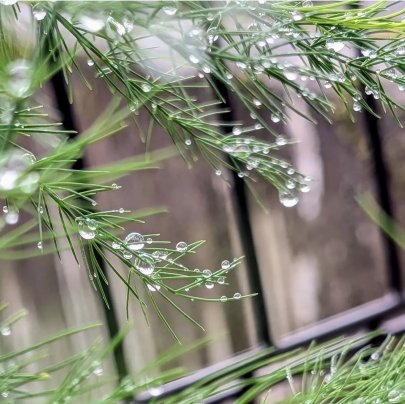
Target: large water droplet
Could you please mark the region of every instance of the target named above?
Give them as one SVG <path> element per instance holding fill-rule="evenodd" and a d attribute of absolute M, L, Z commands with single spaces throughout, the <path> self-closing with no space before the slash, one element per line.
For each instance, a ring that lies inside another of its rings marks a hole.
<path fill-rule="evenodd" d="M 173 6 L 164 6 L 162 9 L 164 13 L 170 16 L 174 16 L 177 12 L 177 8 Z"/>
<path fill-rule="evenodd" d="M 280 192 L 279 195 L 279 199 L 281 204 L 286 207 L 291 207 L 296 206 L 299 200 L 297 196 L 293 193 L 287 192 Z"/>
<path fill-rule="evenodd" d="M 152 292 L 155 292 L 161 289 L 161 286 L 156 284 L 152 285 L 151 284 L 147 284 L 148 289 Z"/>
<path fill-rule="evenodd" d="M 128 234 L 124 241 L 124 242 L 129 249 L 133 251 L 141 250 L 144 246 L 144 237 L 139 233 L 134 232 L 129 234 Z"/>
<path fill-rule="evenodd" d="M 8 213 L 5 216 L 5 222 L 8 224 L 13 225 L 17 223 L 19 219 L 19 215 L 18 211 L 9 209 Z"/>
<path fill-rule="evenodd" d="M 241 134 L 243 131 L 243 129 L 239 127 L 234 127 L 232 130 L 232 134 L 237 136 Z"/>
<path fill-rule="evenodd" d="M 78 224 L 79 235 L 84 239 L 88 240 L 93 239 L 95 238 L 96 234 L 96 232 L 95 231 L 90 229 L 86 223 L 85 221 L 79 221 Z"/>
<path fill-rule="evenodd" d="M 188 246 L 186 242 L 182 241 L 178 242 L 176 246 L 176 250 L 180 252 L 185 252 L 187 250 Z"/>
<path fill-rule="evenodd" d="M 141 89 L 142 87 L 143 92 L 147 93 L 151 91 L 152 88 L 151 85 L 150 85 L 146 83 L 142 83 L 141 85 Z"/>
<path fill-rule="evenodd" d="M 202 272 L 204 277 L 207 278 L 209 278 L 212 274 L 211 270 L 207 269 L 204 269 Z"/>
<path fill-rule="evenodd" d="M 402 399 L 403 397 L 404 399 L 405 393 L 401 390 L 391 390 L 388 394 L 388 401 L 391 403 L 398 403 L 403 402 Z"/>
<path fill-rule="evenodd" d="M 8 326 L 3 326 L 0 330 L 1 335 L 5 336 L 9 336 L 11 333 L 11 328 Z"/>
<path fill-rule="evenodd" d="M 190 62 L 194 64 L 195 64 L 199 63 L 200 59 L 196 56 L 194 55 L 190 55 L 189 58 Z"/>
<path fill-rule="evenodd" d="M 239 300 L 241 298 L 241 294 L 239 292 L 235 292 L 237 293 L 234 293 L 233 298 L 237 300 Z"/>
<path fill-rule="evenodd" d="M 262 102 L 260 100 L 256 99 L 255 100 L 254 98 L 253 103 L 256 107 L 258 107 L 262 106 Z"/>
<path fill-rule="evenodd" d="M 122 252 L 124 258 L 128 260 L 132 258 L 133 256 L 134 255 L 130 252 L 126 250 L 124 250 L 123 253 Z"/>
<path fill-rule="evenodd" d="M 103 375 L 104 371 L 102 365 L 100 364 L 96 364 L 96 365 L 93 371 L 93 374 L 99 377 Z"/>
<path fill-rule="evenodd" d="M 357 101 L 356 100 L 353 104 L 353 110 L 357 112 L 361 111 L 362 109 L 362 108 L 361 104 Z"/>
<path fill-rule="evenodd" d="M 136 260 L 135 267 L 143 274 L 149 276 L 153 273 L 155 268 L 154 263 L 154 261 L 150 256 L 146 255 L 142 255 Z"/>
<path fill-rule="evenodd" d="M 117 250 L 121 249 L 121 244 L 115 241 L 114 241 L 111 243 L 111 247 L 115 250 Z"/>
<path fill-rule="evenodd" d="M 280 135 L 276 137 L 276 144 L 279 146 L 283 146 L 287 144 L 288 143 L 287 138 L 282 135 Z"/>
<path fill-rule="evenodd" d="M 37 9 L 33 10 L 33 16 L 35 20 L 39 21 L 43 20 L 46 16 L 47 15 L 47 11 L 43 9 L 39 8 L 35 8 Z"/>
<path fill-rule="evenodd" d="M 345 46 L 345 43 L 341 41 L 335 40 L 328 40 L 325 45 L 328 50 L 332 50 L 336 52 L 338 52 L 342 50 Z"/>
<path fill-rule="evenodd" d="M 271 121 L 275 123 L 281 122 L 279 121 L 281 120 L 279 116 L 280 115 L 275 114 L 271 114 Z"/>
<path fill-rule="evenodd" d="M 221 267 L 221 268 L 225 270 L 229 269 L 231 265 L 230 261 L 226 260 L 224 260 L 223 262 L 222 260 Z"/>
<path fill-rule="evenodd" d="M 292 19 L 295 21 L 299 21 L 303 20 L 304 16 L 303 14 L 297 11 L 293 11 L 292 14 Z"/>
<path fill-rule="evenodd" d="M 83 27 L 86 30 L 93 33 L 99 32 L 101 30 L 105 27 L 105 21 L 104 19 L 91 17 L 84 15 L 82 15 L 79 20 L 80 23 Z"/>
<path fill-rule="evenodd" d="M 7 65 L 7 71 L 9 78 L 6 85 L 6 91 L 12 96 L 19 98 L 23 98 L 28 96 L 30 92 L 31 82 L 31 77 L 33 70 L 31 62 L 27 60 L 21 59 L 12 62 Z"/>
<path fill-rule="evenodd" d="M 156 386 L 148 389 L 149 394 L 154 397 L 157 397 L 163 394 L 164 392 L 164 387 L 162 386 Z"/>

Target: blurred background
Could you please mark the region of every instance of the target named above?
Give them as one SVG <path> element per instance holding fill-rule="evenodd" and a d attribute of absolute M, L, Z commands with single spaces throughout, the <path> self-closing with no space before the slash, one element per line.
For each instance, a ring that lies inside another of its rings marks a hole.
<path fill-rule="evenodd" d="M 248 192 L 249 212 L 242 212 L 250 217 L 253 230 L 254 243 L 269 322 L 268 327 L 274 341 L 279 341 L 303 328 L 386 295 L 389 291 L 385 250 L 380 232 L 354 200 L 357 195 L 367 192 L 375 194 L 374 174 L 363 113 L 357 115 L 357 123 L 351 122 L 343 106 L 337 103 L 332 126 L 308 109 L 304 102 L 297 99 L 297 107 L 318 121 L 316 127 L 296 114 L 290 114 L 288 125 L 270 122 L 278 131 L 299 142 L 289 147 L 284 156 L 303 173 L 313 178 L 311 192 L 302 195 L 297 207 L 285 208 L 279 203 L 277 191 L 264 182 L 256 185 L 259 200 Z M 245 254 L 236 220 L 235 190 L 201 158 L 190 170 L 179 156 L 162 162 L 160 169 L 139 172 L 119 180 L 122 190 L 101 195 L 97 201 L 102 210 L 124 208 L 132 211 L 164 206 L 169 212 L 149 217 L 145 224 L 126 228 L 127 232 L 160 233 L 163 240 L 182 241 L 206 240 L 205 245 L 187 263 L 193 268 L 217 268 L 221 261 Z M 0 351 L 23 346 L 64 328 L 95 322 L 105 323 L 102 301 L 90 286 L 84 268 L 78 268 L 70 254 L 65 253 L 61 264 L 56 256 L 48 255 L 30 259 L 1 262 L 0 285 L 2 300 L 9 303 L 9 313 L 25 307 L 30 315 L 13 327 L 11 338 L 0 338 Z M 161 301 L 162 311 L 185 345 L 208 334 L 213 339 L 205 347 L 178 359 L 176 363 L 193 370 L 212 364 L 259 344 L 254 307 L 257 297 L 245 300 L 224 303 L 194 302 L 177 299 L 176 303 L 206 328 L 204 333 Z M 176 343 L 151 309 L 148 313 L 150 322 L 148 326 L 136 302 L 132 300 L 130 315 L 135 325 L 125 341 L 127 364 L 131 371 L 136 371 Z M 379 122 L 390 175 L 390 184 L 397 220 L 405 226 L 405 186 L 404 168 L 405 140 L 402 130 L 388 114 Z M 136 125 L 131 125 L 118 135 L 98 143 L 87 150 L 86 159 L 91 167 L 144 153 L 145 146 L 140 139 Z M 93 80 L 93 90 L 89 91 L 76 76 L 73 109 L 80 131 L 91 125 L 112 98 L 101 81 Z M 206 297 L 253 293 L 249 279 L 249 268 L 243 264 L 231 278 L 229 286 L 216 285 L 213 289 L 200 291 Z M 78 335 L 58 344 L 52 357 L 62 359 L 64 355 L 84 349 L 101 333 L 108 340 L 107 330 L 103 327 Z M 111 291 L 120 325 L 126 324 L 125 309 L 126 292 L 123 284 L 111 275 Z M 156 128 L 152 141 L 152 149 L 170 146 L 170 138 L 160 129 Z M 255 121 L 233 99 L 236 118 L 250 126 Z M 141 111 L 136 118 L 145 131 L 149 124 L 147 113 Z M 45 103 L 54 103 L 52 89 L 46 87 L 41 95 Z M 82 57 L 82 67 L 90 79 L 95 74 Z M 201 100 L 211 97 L 205 89 L 195 96 Z"/>

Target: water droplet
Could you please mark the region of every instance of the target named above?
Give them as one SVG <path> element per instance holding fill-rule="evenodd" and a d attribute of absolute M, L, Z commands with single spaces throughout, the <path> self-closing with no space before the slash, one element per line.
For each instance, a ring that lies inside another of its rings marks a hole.
<path fill-rule="evenodd" d="M 161 286 L 156 284 L 154 285 L 147 284 L 148 289 L 153 292 L 157 291 L 161 289 Z"/>
<path fill-rule="evenodd" d="M 96 230 L 98 226 L 98 225 L 97 221 L 93 219 L 87 218 L 86 221 L 86 223 L 89 229 L 92 230 Z"/>
<path fill-rule="evenodd" d="M 78 223 L 78 227 L 79 233 L 82 238 L 87 240 L 94 239 L 96 235 L 95 231 L 90 229 L 89 229 L 88 225 L 83 221 L 79 221 Z"/>
<path fill-rule="evenodd" d="M 228 73 L 225 74 L 225 76 L 228 80 L 232 80 L 233 79 L 233 75 L 232 74 L 228 72 Z"/>
<path fill-rule="evenodd" d="M 199 63 L 200 59 L 194 55 L 190 55 L 189 58 L 190 62 L 194 64 L 195 64 Z"/>
<path fill-rule="evenodd" d="M 164 392 L 164 387 L 162 386 L 156 386 L 148 389 L 149 394 L 154 397 L 157 397 L 163 394 Z"/>
<path fill-rule="evenodd" d="M 221 285 L 225 283 L 225 277 L 220 277 L 217 282 L 219 283 L 217 284 L 221 284 Z"/>
<path fill-rule="evenodd" d="M 296 206 L 299 200 L 298 197 L 294 194 L 289 192 L 280 192 L 279 195 L 279 199 L 281 204 L 286 207 L 291 207 Z"/>
<path fill-rule="evenodd" d="M 221 302 L 225 302 L 229 299 L 225 296 L 221 296 L 220 299 Z"/>
<path fill-rule="evenodd" d="M 126 250 L 124 250 L 123 253 L 123 257 L 128 260 L 132 258 L 133 256 L 134 255 L 130 252 Z"/>
<path fill-rule="evenodd" d="M 295 182 L 291 180 L 287 180 L 286 183 L 286 188 L 291 190 L 295 188 L 296 186 Z"/>
<path fill-rule="evenodd" d="M 186 139 L 185 142 L 186 145 L 189 146 L 192 144 L 192 140 L 190 139 Z"/>
<path fill-rule="evenodd" d="M 304 16 L 303 14 L 297 11 L 293 11 L 292 14 L 292 19 L 295 21 L 299 21 L 303 20 Z"/>
<path fill-rule="evenodd" d="M 83 15 L 82 15 L 79 20 L 80 24 L 84 27 L 83 28 L 89 32 L 95 33 L 100 31 L 101 30 L 105 27 L 105 23 L 104 19 L 91 17 Z"/>
<path fill-rule="evenodd" d="M 135 264 L 135 267 L 143 274 L 149 276 L 155 271 L 154 261 L 150 256 L 143 254 L 137 260 Z"/>
<path fill-rule="evenodd" d="M 0 0 L 0 4 L 3 5 L 12 5 L 16 4 L 18 0 Z"/>
<path fill-rule="evenodd" d="M 388 394 L 388 401 L 391 403 L 397 403 L 401 402 L 401 401 L 404 396 L 404 392 L 400 390 L 391 390 Z"/>
<path fill-rule="evenodd" d="M 207 269 L 204 269 L 202 272 L 204 277 L 207 278 L 209 278 L 212 274 L 211 270 Z"/>
<path fill-rule="evenodd" d="M 141 250 L 144 246 L 144 237 L 139 233 L 134 232 L 129 234 L 128 234 L 124 241 L 124 242 L 129 249 L 133 251 Z"/>
<path fill-rule="evenodd" d="M 207 74 L 211 73 L 211 70 L 209 66 L 208 65 L 204 65 L 202 68 L 203 72 Z"/>
<path fill-rule="evenodd" d="M 239 127 L 234 127 L 232 130 L 232 134 L 236 136 L 240 135 L 243 131 L 243 129 Z"/>
<path fill-rule="evenodd" d="M 121 215 L 122 214 L 125 212 L 124 208 L 119 208 L 118 211 Z"/>
<path fill-rule="evenodd" d="M 247 66 L 244 62 L 236 62 L 236 65 L 239 69 L 244 70 L 248 67 Z"/>
<path fill-rule="evenodd" d="M 328 50 L 332 50 L 336 52 L 338 52 L 342 50 L 345 46 L 345 43 L 341 41 L 332 40 L 328 40 L 325 45 Z"/>
<path fill-rule="evenodd" d="M 43 214 L 44 212 L 44 207 L 41 205 L 39 205 L 37 209 L 39 214 Z"/>
<path fill-rule="evenodd" d="M 1 335 L 4 336 L 9 336 L 11 333 L 11 328 L 8 326 L 3 326 L 0 330 Z"/>
<path fill-rule="evenodd" d="M 233 298 L 237 300 L 241 299 L 241 297 L 242 297 L 240 293 L 236 292 L 233 296 Z"/>
<path fill-rule="evenodd" d="M 360 103 L 356 101 L 353 104 L 353 110 L 357 112 L 361 111 L 362 109 L 362 107 Z"/>
<path fill-rule="evenodd" d="M 255 100 L 254 98 L 253 103 L 256 107 L 258 107 L 262 106 L 262 102 L 260 100 L 256 99 Z"/>
<path fill-rule="evenodd" d="M 42 241 L 39 241 L 37 244 L 37 248 L 41 250 L 43 249 L 43 245 Z"/>
<path fill-rule="evenodd" d="M 3 206 L 3 211 L 4 213 L 8 213 L 9 209 L 8 211 L 8 206 L 6 205 Z"/>
<path fill-rule="evenodd" d="M 300 184 L 299 188 L 300 192 L 305 193 L 309 192 L 310 190 L 310 186 L 311 185 L 307 184 L 303 183 L 305 184 Z"/>
<path fill-rule="evenodd" d="M 377 52 L 375 50 L 371 49 L 363 49 L 362 48 L 361 53 L 364 57 L 367 57 L 371 59 L 375 59 L 377 56 Z"/>
<path fill-rule="evenodd" d="M 112 188 L 116 190 L 120 188 L 116 183 L 113 183 L 111 186 Z"/>
<path fill-rule="evenodd" d="M 279 115 L 275 114 L 271 114 L 271 121 L 275 123 L 281 122 L 279 121 L 281 120 Z"/>
<path fill-rule="evenodd" d="M 185 252 L 187 250 L 188 246 L 186 242 L 180 241 L 182 242 L 178 242 L 176 246 L 176 250 L 180 252 Z"/>
<path fill-rule="evenodd" d="M 8 93 L 13 96 L 19 98 L 23 98 L 29 95 L 31 84 L 31 75 L 34 70 L 31 63 L 27 60 L 19 59 L 12 62 L 7 65 L 7 72 L 9 79 L 6 84 L 6 89 Z"/>
<path fill-rule="evenodd" d="M 101 364 L 97 364 L 93 371 L 93 374 L 99 377 L 103 375 L 104 371 L 102 366 Z"/>
<path fill-rule="evenodd" d="M 164 6 L 162 9 L 164 13 L 170 16 L 174 16 L 177 12 L 177 8 L 173 6 Z"/>
<path fill-rule="evenodd" d="M 223 262 L 222 260 L 221 267 L 221 268 L 227 270 L 225 269 L 229 269 L 231 265 L 230 261 L 226 260 L 224 260 Z"/>
<path fill-rule="evenodd" d="M 121 244 L 115 241 L 114 241 L 111 243 L 111 247 L 115 250 L 117 250 L 121 249 Z"/>
<path fill-rule="evenodd" d="M 47 15 L 47 11 L 43 9 L 38 9 L 37 7 L 34 11 L 33 9 L 33 16 L 35 20 L 39 21 L 43 20 L 46 16 Z"/>
<path fill-rule="evenodd" d="M 142 83 L 141 86 L 142 90 L 144 93 L 148 93 L 150 92 L 152 88 L 150 84 L 144 83 Z"/>
<path fill-rule="evenodd" d="M 305 7 L 312 7 L 313 5 L 313 4 L 312 0 L 305 0 L 302 2 L 302 6 Z"/>
<path fill-rule="evenodd" d="M 222 171 L 218 169 L 218 170 L 215 171 L 215 175 L 220 176 L 221 176 L 222 172 Z"/>
<path fill-rule="evenodd" d="M 9 396 L 9 392 L 7 391 L 5 391 L 1 393 L 1 396 L 4 398 L 8 398 Z M 0 3 L 1 5 L 1 1 Z"/>
<path fill-rule="evenodd" d="M 150 238 L 147 238 L 146 242 L 148 243 L 146 244 L 152 244 L 153 242 L 152 238 L 148 237 Z"/>
<path fill-rule="evenodd" d="M 94 65 L 94 61 L 92 59 L 88 59 L 87 61 L 87 65 L 91 67 L 92 66 Z"/>
<path fill-rule="evenodd" d="M 206 282 L 205 285 L 205 286 L 207 289 L 211 289 L 214 288 L 214 284 L 210 282 Z"/>
<path fill-rule="evenodd" d="M 288 143 L 287 138 L 282 135 L 280 135 L 276 137 L 276 144 L 279 146 L 283 146 L 287 144 Z"/>
<path fill-rule="evenodd" d="M 17 223 L 19 219 L 19 215 L 18 211 L 13 210 L 9 210 L 7 214 L 5 216 L 5 222 L 10 225 L 13 225 Z"/>

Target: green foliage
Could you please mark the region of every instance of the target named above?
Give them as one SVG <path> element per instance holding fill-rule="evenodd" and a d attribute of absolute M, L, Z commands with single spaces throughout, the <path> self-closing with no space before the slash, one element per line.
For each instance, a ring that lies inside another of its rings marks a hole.
<path fill-rule="evenodd" d="M 227 182 L 227 170 L 233 170 L 251 186 L 261 178 L 276 187 L 284 207 L 298 204 L 300 192 L 308 192 L 311 180 L 278 155 L 278 151 L 294 142 L 282 135 L 277 127 L 286 122 L 290 113 L 297 113 L 314 122 L 321 117 L 330 121 L 336 102 L 343 103 L 351 117 L 363 110 L 374 113 L 363 98 L 362 89 L 379 101 L 379 105 L 394 116 L 403 107 L 392 89 L 404 90 L 405 47 L 403 10 L 393 11 L 391 2 L 379 1 L 358 8 L 358 1 L 322 2 L 301 1 L 151 2 L 20 2 L 0 0 L 0 198 L 4 201 L 3 216 L 0 220 L 0 258 L 6 260 L 33 256 L 39 253 L 60 253 L 67 247 L 87 272 L 90 282 L 109 306 L 105 293 L 108 279 L 100 261 L 125 284 L 128 299 L 133 295 L 145 314 L 149 303 L 176 339 L 175 332 L 165 318 L 155 296 L 201 327 L 174 302 L 173 297 L 209 301 L 237 300 L 244 296 L 208 299 L 199 296 L 198 289 L 226 283 L 226 278 L 240 263 L 241 259 L 225 260 L 218 269 L 200 271 L 185 266 L 183 258 L 195 253 L 203 242 L 170 244 L 155 234 L 124 233 L 126 223 L 140 223 L 147 216 L 162 211 L 157 209 L 131 213 L 120 208 L 110 211 L 97 210 L 96 196 L 102 192 L 115 192 L 120 186 L 113 182 L 132 172 L 157 168 L 162 160 L 180 155 L 189 166 L 200 156 Z M 227 375 L 216 374 L 165 402 L 195 402 L 219 392 L 225 387 L 262 366 L 282 360 L 283 364 L 268 375 L 239 381 L 248 390 L 239 402 L 246 402 L 287 378 L 293 389 L 292 402 L 352 402 L 364 396 L 368 385 L 388 386 L 372 392 L 385 403 L 391 392 L 403 388 L 393 371 L 403 370 L 404 355 L 398 347 L 404 342 L 390 342 L 377 361 L 365 359 L 371 350 L 362 351 L 346 361 L 344 354 L 346 343 L 340 341 L 299 354 L 292 352 L 280 357 L 244 363 Z M 90 379 L 100 363 L 121 339 L 121 334 L 105 350 L 96 344 L 83 353 L 35 373 L 24 370 L 36 357 L 25 358 L 25 354 L 39 350 L 52 341 L 79 331 L 73 329 L 26 349 L 1 355 L 0 360 L 6 364 L 0 378 L 1 391 L 20 399 L 33 397 L 22 386 L 35 381 L 41 381 L 57 369 L 70 368 L 58 389 L 44 389 L 42 395 L 52 402 L 80 401 L 94 386 Z M 72 73 L 78 74 L 90 92 L 92 84 L 79 63 L 83 57 L 113 95 L 114 101 L 85 132 L 78 134 L 54 120 L 51 105 L 41 106 L 41 88 L 56 74 L 63 74 L 70 101 L 74 101 Z M 137 125 L 147 153 L 105 166 L 79 169 L 81 159 L 89 146 L 118 132 L 130 122 Z M 150 384 L 137 375 L 97 402 L 116 402 L 148 388 Z M 156 126 L 163 128 L 176 148 L 149 151 Z M 237 101 L 251 115 L 251 123 L 238 121 L 228 99 Z M 384 217 L 384 229 L 402 242 L 403 235 Z M 139 126 L 138 117 L 141 110 L 150 114 L 150 126 L 146 129 Z M 20 313 L 4 322 L 1 327 L 6 336 L 8 328 L 24 314 Z M 296 106 L 298 97 L 312 110 L 310 117 Z M 337 368 L 327 381 L 320 372 L 337 363 Z M 382 216 L 376 207 L 369 203 L 368 213 L 376 220 Z M 293 374 L 303 374 L 302 389 L 294 385 Z M 29 148 L 38 143 L 45 152 L 36 157 Z M 179 373 L 169 373 L 154 381 L 159 384 Z M 31 219 L 15 227 L 22 212 Z"/>

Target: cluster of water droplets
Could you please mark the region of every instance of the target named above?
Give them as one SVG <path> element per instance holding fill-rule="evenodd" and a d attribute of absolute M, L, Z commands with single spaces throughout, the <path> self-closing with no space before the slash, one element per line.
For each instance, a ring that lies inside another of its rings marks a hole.
<path fill-rule="evenodd" d="M 222 147 L 224 152 L 236 158 L 240 162 L 244 162 L 244 169 L 238 173 L 239 178 L 250 177 L 252 172 L 256 172 L 266 178 L 279 178 L 280 182 L 278 188 L 280 189 L 279 198 L 281 203 L 286 207 L 290 207 L 294 206 L 299 202 L 299 193 L 306 193 L 310 191 L 310 187 L 311 179 L 296 172 L 291 164 L 273 155 L 274 151 L 290 143 L 287 137 L 283 135 L 278 135 L 272 145 L 253 138 L 240 136 L 244 131 L 243 127 L 235 126 L 232 131 L 232 136 L 228 136 Z M 279 120 L 278 114 L 276 120 Z"/>

